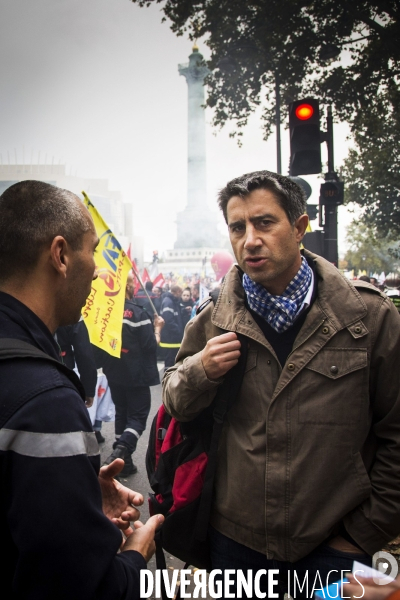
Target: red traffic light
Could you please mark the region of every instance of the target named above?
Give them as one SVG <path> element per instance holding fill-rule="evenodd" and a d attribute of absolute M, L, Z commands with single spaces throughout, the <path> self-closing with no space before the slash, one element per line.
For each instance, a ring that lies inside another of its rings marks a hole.
<path fill-rule="evenodd" d="M 295 176 L 305 174 L 321 173 L 321 150 L 320 146 L 321 142 L 319 108 L 319 103 L 317 99 L 313 98 L 305 98 L 292 102 L 289 106 L 289 121 L 291 157 L 290 162 L 290 176 Z"/>
<path fill-rule="evenodd" d="M 314 112 L 314 108 L 309 104 L 307 103 L 303 103 L 296 107 L 295 114 L 297 118 L 304 121 L 309 119 L 313 116 Z"/>

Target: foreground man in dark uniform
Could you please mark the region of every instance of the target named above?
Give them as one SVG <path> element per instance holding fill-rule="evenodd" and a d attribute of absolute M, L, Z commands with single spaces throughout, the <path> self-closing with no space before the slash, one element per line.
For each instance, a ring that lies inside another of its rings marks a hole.
<path fill-rule="evenodd" d="M 0 497 L 0 533 L 3 549 L 0 571 L 2 595 L 6 599 L 77 600 L 131 600 L 139 597 L 139 573 L 154 552 L 154 532 L 163 517 L 154 517 L 133 531 L 129 522 L 138 519 L 137 507 L 144 501 L 142 496 L 122 486 L 113 478 L 124 466 L 123 460 L 118 460 L 100 470 L 100 452 L 84 402 L 85 393 L 76 375 L 65 367 L 58 368 L 59 350 L 53 336 L 58 327 L 78 322 L 95 275 L 94 253 L 98 240 L 91 217 L 79 199 L 71 193 L 42 182 L 25 181 L 9 187 L 0 198 L 0 346 L 17 339 L 53 358 L 12 358 L 0 360 L 0 411 L 2 422 L 0 433 L 0 462 L 2 483 Z"/>
<path fill-rule="evenodd" d="M 312 596 L 312 584 L 319 573 L 324 585 L 331 569 L 331 582 L 341 578 L 340 570 L 352 568 L 353 560 L 370 563 L 370 557 L 400 532 L 400 317 L 390 300 L 374 286 L 363 282 L 350 283 L 327 260 L 299 248 L 308 224 L 305 195 L 291 179 L 266 171 L 247 174 L 228 183 L 219 195 L 219 204 L 228 225 L 230 239 L 238 265 L 234 265 L 224 279 L 216 305 L 211 302 L 187 325 L 175 365 L 166 372 L 163 382 L 165 407 L 176 418 L 188 422 L 210 405 L 226 373 L 236 364 L 241 351 L 236 332 L 246 336 L 249 344 L 246 370 L 238 400 L 228 413 L 220 443 L 210 531 L 212 566 L 221 569 L 278 569 L 287 589 L 288 573 L 295 571 L 302 583 L 306 574 L 311 585 L 301 593 L 291 586 L 292 597 Z"/>

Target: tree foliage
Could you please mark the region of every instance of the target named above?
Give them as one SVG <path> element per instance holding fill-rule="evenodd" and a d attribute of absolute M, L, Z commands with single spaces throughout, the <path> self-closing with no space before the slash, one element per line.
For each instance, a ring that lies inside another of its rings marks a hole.
<path fill-rule="evenodd" d="M 355 203 L 361 206 L 363 220 L 369 228 L 374 230 L 379 237 L 396 240 L 400 238 L 400 117 L 399 112 L 392 110 L 390 106 L 386 106 L 378 95 L 371 103 L 370 110 L 363 115 L 358 115 L 353 134 L 355 145 L 349 152 L 342 173 L 346 182 L 346 193 L 347 201 Z M 393 90 L 393 101 L 400 105 L 400 96 L 397 90 Z"/>
<path fill-rule="evenodd" d="M 369 274 L 376 272 L 380 274 L 382 271 L 386 273 L 400 271 L 400 260 L 389 253 L 389 249 L 393 246 L 393 242 L 389 239 L 383 239 L 375 237 L 372 229 L 368 228 L 363 222 L 353 221 L 348 228 L 346 238 L 347 243 L 349 247 L 343 259 L 347 264 L 347 269 L 354 269 L 356 272 L 365 270 Z"/>
<path fill-rule="evenodd" d="M 398 0 L 375 1 L 371 0 L 316 0 L 312 2 L 305 0 L 131 0 L 143 7 L 157 2 L 170 22 L 172 30 L 179 35 L 187 34 L 192 39 L 203 38 L 211 50 L 208 105 L 215 108 L 215 124 L 223 124 L 229 119 L 235 119 L 239 125 L 244 125 L 249 115 L 260 102 L 274 98 L 275 73 L 279 74 L 281 93 L 286 104 L 306 93 L 316 94 L 325 102 L 333 102 L 341 119 L 353 124 L 360 111 L 368 109 L 371 100 L 397 82 L 400 72 L 400 4 Z M 320 53 L 329 46 L 337 46 L 343 53 L 329 65 Z M 266 135 L 270 132 L 275 117 L 268 107 L 265 114 Z"/>
<path fill-rule="evenodd" d="M 319 98 L 322 105 L 333 104 L 336 117 L 349 123 L 356 144 L 346 165 L 346 173 L 351 182 L 348 188 L 350 198 L 364 207 L 367 220 L 375 220 L 380 235 L 385 219 L 390 215 L 395 221 L 394 231 L 400 231 L 398 166 L 399 130 L 400 19 L 400 0 L 131 0 L 142 7 L 157 2 L 177 35 L 187 35 L 193 40 L 202 38 L 210 50 L 207 105 L 213 108 L 214 126 L 222 126 L 231 119 L 236 123 L 231 135 L 240 137 L 251 113 L 261 104 L 265 138 L 269 137 L 275 122 L 275 85 L 278 80 L 283 106 L 308 95 Z M 339 55 L 327 63 L 326 50 L 339 49 Z M 282 109 L 282 121 L 286 118 L 287 110 Z"/>

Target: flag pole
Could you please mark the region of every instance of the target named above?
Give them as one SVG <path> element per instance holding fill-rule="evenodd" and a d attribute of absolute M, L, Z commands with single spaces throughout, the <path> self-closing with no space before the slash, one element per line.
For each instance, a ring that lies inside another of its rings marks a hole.
<path fill-rule="evenodd" d="M 138 279 L 139 283 L 140 284 L 148 299 L 152 309 L 155 316 L 159 316 L 153 303 L 142 281 L 138 272 L 133 266 L 133 263 L 132 266 L 132 270 L 136 278 Z"/>

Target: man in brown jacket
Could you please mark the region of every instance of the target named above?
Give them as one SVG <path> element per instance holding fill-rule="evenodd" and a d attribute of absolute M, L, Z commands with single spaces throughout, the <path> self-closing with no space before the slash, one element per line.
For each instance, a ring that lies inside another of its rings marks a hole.
<path fill-rule="evenodd" d="M 291 596 L 311 597 L 315 588 L 341 578 L 340 570 L 351 569 L 354 559 L 370 565 L 372 556 L 400 532 L 400 317 L 390 300 L 376 288 L 364 282 L 349 283 L 330 262 L 299 248 L 307 226 L 306 200 L 301 189 L 287 177 L 264 171 L 245 175 L 230 182 L 219 194 L 219 204 L 225 217 L 237 262 L 226 276 L 216 305 L 209 303 L 189 323 L 174 366 L 166 372 L 163 382 L 165 408 L 175 417 L 183 421 L 191 420 L 211 403 L 225 375 L 237 362 L 241 347 L 235 332 L 244 334 L 248 340 L 248 360 L 239 398 L 228 414 L 220 443 L 213 509 L 210 524 L 210 540 L 213 569 L 279 569 L 281 596 L 293 580 L 294 573 L 301 582 L 307 576 L 309 585 Z"/>

